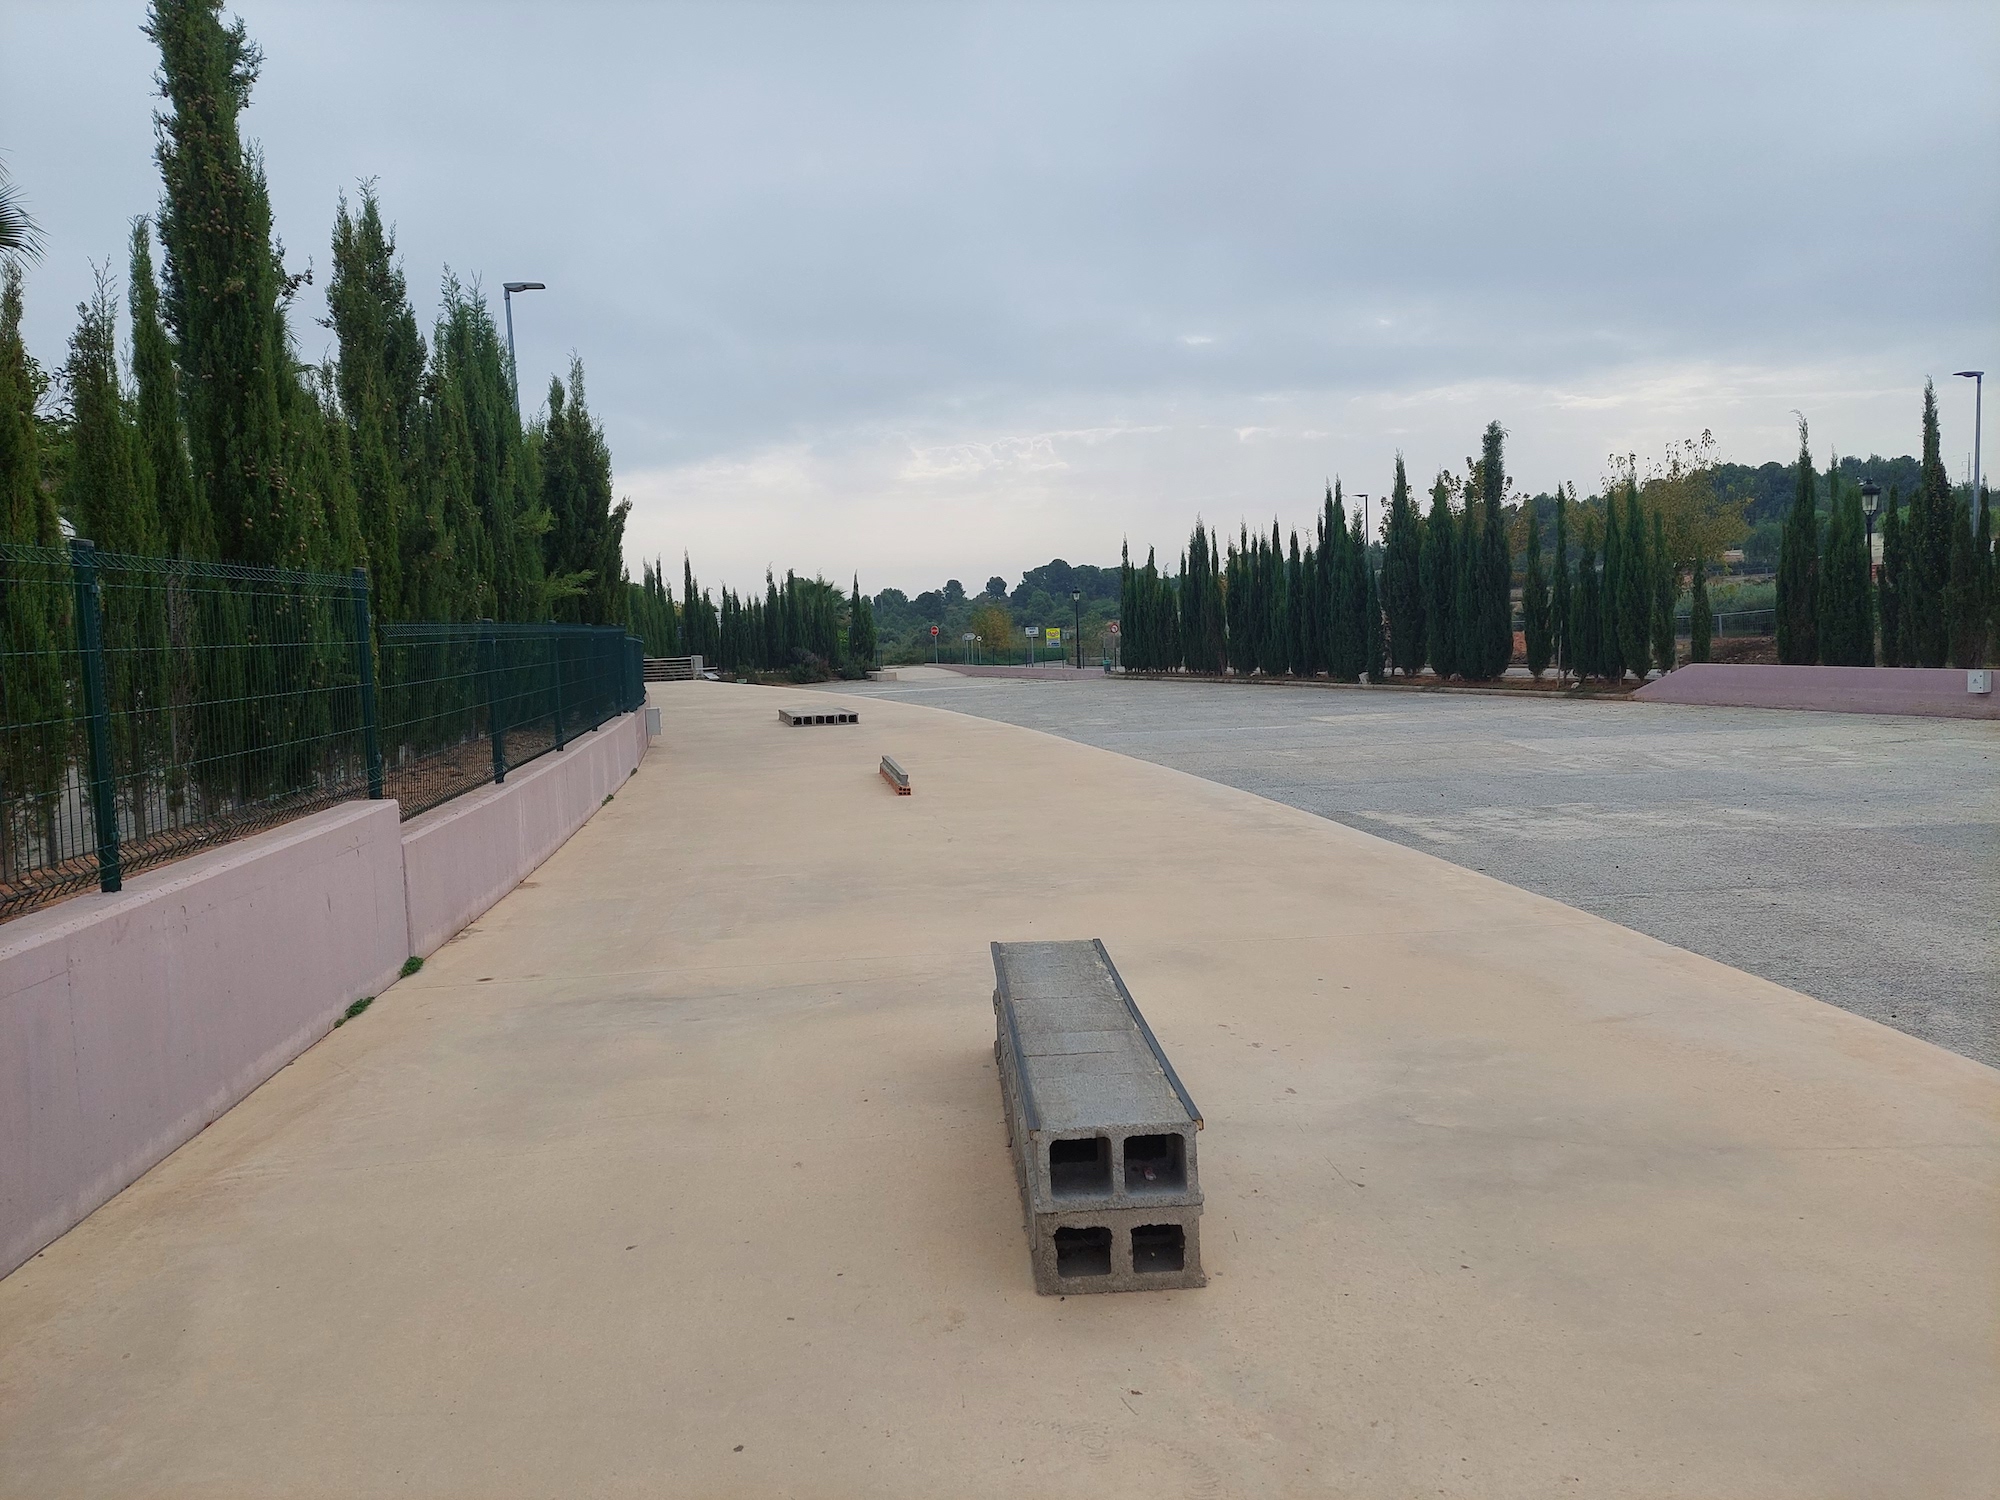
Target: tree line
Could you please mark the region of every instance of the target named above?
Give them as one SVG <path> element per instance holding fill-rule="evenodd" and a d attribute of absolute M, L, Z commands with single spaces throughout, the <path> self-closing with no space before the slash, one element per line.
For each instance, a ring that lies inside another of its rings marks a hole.
<path fill-rule="evenodd" d="M 1617 458 L 1603 492 L 1580 501 L 1574 485 L 1558 486 L 1552 496 L 1509 502 L 1502 426 L 1495 422 L 1463 476 L 1441 471 L 1431 485 L 1428 512 L 1416 505 L 1400 455 L 1377 552 L 1363 537 L 1361 516 L 1348 517 L 1339 483 L 1330 485 L 1313 536 L 1240 533 L 1225 542 L 1198 520 L 1174 573 L 1163 571 L 1150 548 L 1144 565 L 1121 564 L 1121 660 L 1128 670 L 1380 680 L 1427 671 L 1442 680 L 1487 681 L 1520 660 L 1537 679 L 1553 667 L 1562 678 L 1613 683 L 1677 665 L 1681 600 L 1687 600 L 1688 661 L 1710 660 L 1716 622 L 1707 591 L 1711 568 L 1745 530 L 1745 498 L 1724 499 L 1712 436 L 1673 446 L 1662 464 L 1643 474 L 1635 458 Z M 1993 658 L 1999 585 L 1988 506 L 1956 497 L 1942 466 L 1934 391 L 1926 384 L 1921 485 L 1905 511 L 1892 485 L 1885 514 L 1882 566 L 1872 569 L 1859 487 L 1831 460 L 1824 481 L 1814 470 L 1803 421 L 1794 500 L 1786 519 L 1778 581 L 1777 645 L 1781 661 L 1797 663 L 1978 666 Z M 1552 512 L 1552 547 L 1541 518 Z"/>
<path fill-rule="evenodd" d="M 1923 401 L 1921 466 L 1906 507 L 1897 484 L 1890 485 L 1881 515 L 1882 555 L 1879 570 L 1871 567 L 1861 489 L 1843 480 L 1837 460 L 1829 460 L 1830 504 L 1826 517 L 1819 515 L 1807 426 L 1802 417 L 1795 497 L 1784 521 L 1777 578 L 1776 637 L 1781 661 L 1794 664 L 1979 667 L 1993 661 L 2000 589 L 1987 495 L 1958 497 L 1943 466 L 1934 386 L 1927 381 Z"/>
<path fill-rule="evenodd" d="M 61 517 L 103 549 L 327 572 L 367 567 L 377 615 L 385 619 L 624 622 L 634 599 L 621 562 L 627 503 L 613 503 L 609 447 L 586 402 L 581 362 L 549 384 L 545 415 L 524 428 L 507 351 L 482 292 L 445 273 L 441 311 L 425 340 L 372 182 L 334 214 L 326 320 L 338 354 L 320 365 L 299 361 L 291 319 L 295 296 L 312 271 L 288 272 L 275 237 L 262 153 L 243 141 L 240 124 L 263 60 L 240 20 L 224 22 L 218 0 L 153 0 L 144 29 L 160 53 L 156 154 L 164 191 L 156 213 L 133 221 L 122 310 L 107 268 L 83 305 L 63 363 L 45 371 L 21 343 L 24 255 L 7 256 L 0 287 L 0 432 L 1 540 L 56 546 Z M 118 357 L 120 311 L 130 327 L 129 373 Z"/>
<path fill-rule="evenodd" d="M 1514 596 L 1517 549 L 1522 557 L 1521 602 L 1526 665 L 1538 678 L 1553 664 L 1565 675 L 1613 680 L 1673 664 L 1675 603 L 1682 566 L 1667 544 L 1666 507 L 1645 507 L 1636 471 L 1600 505 L 1578 506 L 1572 491 L 1556 493 L 1554 565 L 1545 562 L 1535 507 L 1508 503 L 1502 426 L 1493 422 L 1463 477 L 1441 471 L 1431 486 L 1428 514 L 1417 505 L 1400 455 L 1380 539 L 1380 564 L 1375 564 L 1360 511 L 1349 516 L 1340 484 L 1329 484 L 1313 537 L 1251 534 L 1246 526 L 1223 543 L 1198 520 L 1175 575 L 1162 574 L 1150 550 L 1144 566 L 1121 568 L 1121 660 L 1128 670 L 1279 675 L 1374 681 L 1428 670 L 1439 678 L 1482 682 L 1500 677 L 1515 657 Z M 1684 482 L 1678 469 L 1660 483 Z"/>

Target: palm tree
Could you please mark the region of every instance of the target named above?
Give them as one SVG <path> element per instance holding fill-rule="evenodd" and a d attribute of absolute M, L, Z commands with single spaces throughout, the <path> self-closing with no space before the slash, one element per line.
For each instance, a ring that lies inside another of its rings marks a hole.
<path fill-rule="evenodd" d="M 18 194 L 9 179 L 4 162 L 0 162 L 0 255 L 32 260 L 39 256 L 42 246 L 42 230 L 22 205 Z"/>

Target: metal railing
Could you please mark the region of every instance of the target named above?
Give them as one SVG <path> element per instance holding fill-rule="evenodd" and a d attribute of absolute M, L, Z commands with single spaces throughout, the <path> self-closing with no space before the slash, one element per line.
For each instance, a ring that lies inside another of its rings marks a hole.
<path fill-rule="evenodd" d="M 100 552 L 83 539 L 59 549 L 0 544 L 0 920 L 91 886 L 116 892 L 124 876 L 355 797 L 397 797 L 405 819 L 492 780 L 643 702 L 639 643 L 617 628 L 541 625 L 371 625 L 367 574 L 330 575 Z"/>
<path fill-rule="evenodd" d="M 1716 612 L 1713 616 L 1713 629 L 1716 636 L 1758 636 L 1772 634 L 1775 630 L 1776 609 L 1767 607 L 1762 609 Z M 1692 633 L 1692 617 L 1688 614 L 1678 614 L 1675 619 L 1676 635 L 1687 638 Z"/>

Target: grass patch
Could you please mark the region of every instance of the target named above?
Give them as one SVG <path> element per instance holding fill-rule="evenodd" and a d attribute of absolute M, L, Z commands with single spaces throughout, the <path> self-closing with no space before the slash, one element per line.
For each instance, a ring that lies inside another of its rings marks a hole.
<path fill-rule="evenodd" d="M 424 964 L 424 959 L 418 956 L 413 955 L 407 958 L 400 971 L 400 977 L 409 977 L 419 972 Z"/>
<path fill-rule="evenodd" d="M 371 996 L 364 996 L 351 1004 L 346 1010 L 343 1015 L 333 1023 L 336 1030 L 347 1021 L 355 1018 L 369 1008 L 375 997 Z"/>
<path fill-rule="evenodd" d="M 601 805 L 609 805 L 613 799 L 613 794 L 606 794 Z"/>

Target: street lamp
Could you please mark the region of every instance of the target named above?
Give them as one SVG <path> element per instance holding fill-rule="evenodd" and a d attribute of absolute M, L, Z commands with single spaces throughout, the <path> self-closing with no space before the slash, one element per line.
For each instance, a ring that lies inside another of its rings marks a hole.
<path fill-rule="evenodd" d="M 1370 496 L 1365 492 L 1357 494 L 1356 498 L 1362 503 L 1364 510 L 1364 556 L 1370 534 L 1368 526 L 1368 503 Z"/>
<path fill-rule="evenodd" d="M 513 325 L 511 313 L 511 296 L 517 292 L 547 289 L 545 284 L 537 282 L 514 281 L 503 283 L 503 299 L 508 342 L 510 383 L 516 400 L 518 416 L 519 404 L 518 380 L 515 360 L 515 349 Z"/>
<path fill-rule="evenodd" d="M 1970 507 L 1976 535 L 1979 511 L 1983 501 L 1980 443 L 1983 397 L 1983 371 L 1968 370 L 1953 373 L 1959 378 L 1971 378 L 1975 380 L 1975 442 L 1973 488 Z"/>
<path fill-rule="evenodd" d="M 1860 488 L 1861 503 L 1865 519 L 1870 578 L 1874 577 L 1875 567 L 1873 545 L 1873 526 L 1881 494 L 1880 488 L 1871 480 L 1865 480 Z"/>
<path fill-rule="evenodd" d="M 1080 588 L 1073 588 L 1070 595 L 1073 605 L 1073 617 L 1074 631 L 1076 635 L 1076 667 L 1080 672 L 1081 668 L 1080 602 L 1081 594 Z"/>

